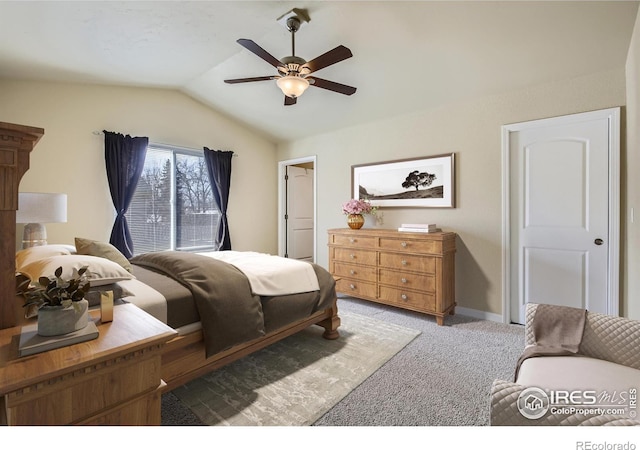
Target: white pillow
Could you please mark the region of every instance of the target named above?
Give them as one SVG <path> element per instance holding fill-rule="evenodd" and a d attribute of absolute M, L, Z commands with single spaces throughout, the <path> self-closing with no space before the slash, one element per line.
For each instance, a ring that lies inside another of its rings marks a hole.
<path fill-rule="evenodd" d="M 63 268 L 61 278 L 66 280 L 72 277 L 76 271 L 87 265 L 88 269 L 85 275 L 90 282 L 91 287 L 102 286 L 129 279 L 135 279 L 135 277 L 118 264 L 105 258 L 87 255 L 65 255 L 61 256 L 53 256 L 47 257 L 23 266 L 19 271 L 30 278 L 34 282 L 41 277 L 52 277 L 59 266 Z"/>
<path fill-rule="evenodd" d="M 59 244 L 51 244 L 49 245 L 45 245 L 32 247 L 18 251 L 15 257 L 16 269 L 19 270 L 24 266 L 40 259 L 52 256 L 69 255 L 75 252 L 75 247 L 69 245 Z"/>

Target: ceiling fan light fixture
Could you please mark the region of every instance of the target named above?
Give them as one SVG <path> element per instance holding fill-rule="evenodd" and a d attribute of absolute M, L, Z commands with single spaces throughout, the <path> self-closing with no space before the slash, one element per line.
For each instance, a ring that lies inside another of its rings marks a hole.
<path fill-rule="evenodd" d="M 304 78 L 298 76 L 289 75 L 278 78 L 276 82 L 278 87 L 282 90 L 283 94 L 291 98 L 296 98 L 302 95 L 309 86 L 309 81 Z"/>
<path fill-rule="evenodd" d="M 285 96 L 284 105 L 289 106 L 297 104 L 297 97 L 301 96 L 312 83 L 316 87 L 346 95 L 351 95 L 356 92 L 356 88 L 316 77 L 315 72 L 354 56 L 347 47 L 340 45 L 309 61 L 295 55 L 295 35 L 302 23 L 310 21 L 306 10 L 294 9 L 279 18 L 278 22 L 285 26 L 291 33 L 291 55 L 278 59 L 250 39 L 238 39 L 237 43 L 275 68 L 279 74 L 275 76 L 265 76 L 231 79 L 225 79 L 224 83 L 232 84 L 271 80 L 276 80 L 276 84 Z"/>

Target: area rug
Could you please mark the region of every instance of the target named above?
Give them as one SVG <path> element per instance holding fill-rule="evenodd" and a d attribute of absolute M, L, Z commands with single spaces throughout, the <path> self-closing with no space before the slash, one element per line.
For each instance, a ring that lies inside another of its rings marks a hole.
<path fill-rule="evenodd" d="M 204 424 L 220 426 L 302 426 L 312 424 L 325 413 L 420 334 L 419 331 L 352 313 L 341 313 L 340 339 L 328 340 L 321 338 L 323 328 L 314 326 L 209 374 L 195 380 L 172 391 Z"/>

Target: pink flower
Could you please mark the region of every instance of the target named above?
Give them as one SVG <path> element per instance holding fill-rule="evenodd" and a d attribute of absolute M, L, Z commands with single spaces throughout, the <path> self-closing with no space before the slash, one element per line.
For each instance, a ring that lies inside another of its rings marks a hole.
<path fill-rule="evenodd" d="M 374 213 L 377 208 L 371 205 L 367 200 L 352 199 L 342 205 L 342 210 L 344 214 L 370 214 Z"/>

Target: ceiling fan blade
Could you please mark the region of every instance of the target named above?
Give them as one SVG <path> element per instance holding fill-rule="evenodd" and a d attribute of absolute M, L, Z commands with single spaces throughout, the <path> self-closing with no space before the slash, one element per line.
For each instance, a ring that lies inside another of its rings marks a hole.
<path fill-rule="evenodd" d="M 225 83 L 233 84 L 240 83 L 259 81 L 263 81 L 272 80 L 276 78 L 278 78 L 274 76 L 264 76 L 260 77 L 254 77 L 246 78 L 232 79 L 224 80 Z"/>
<path fill-rule="evenodd" d="M 283 64 L 277 59 L 253 41 L 248 39 L 238 39 L 237 42 L 248 50 L 264 60 L 268 63 L 275 67 L 283 67 Z"/>
<path fill-rule="evenodd" d="M 295 105 L 297 102 L 297 98 L 292 98 L 288 96 L 285 95 L 284 101 L 284 105 L 286 106 Z"/>
<path fill-rule="evenodd" d="M 350 86 L 327 80 L 315 77 L 307 77 L 308 80 L 314 80 L 310 85 L 321 88 L 340 93 L 346 95 L 351 95 L 356 92 L 357 88 Z"/>
<path fill-rule="evenodd" d="M 314 72 L 339 62 L 349 58 L 353 56 L 351 51 L 346 47 L 341 45 L 327 52 L 304 64 L 301 68 L 308 68 L 310 73 Z"/>

